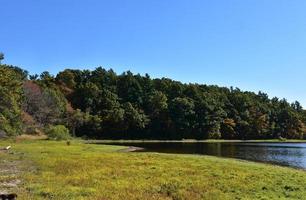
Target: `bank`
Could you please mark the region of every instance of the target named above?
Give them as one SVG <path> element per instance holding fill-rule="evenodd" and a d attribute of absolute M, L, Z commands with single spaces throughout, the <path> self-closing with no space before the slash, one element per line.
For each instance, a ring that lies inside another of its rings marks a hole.
<path fill-rule="evenodd" d="M 11 162 L 16 161 L 16 167 L 18 171 L 13 178 L 20 180 L 18 187 L 11 188 L 11 192 L 15 192 L 19 195 L 18 199 L 106 199 L 123 199 L 127 200 L 144 199 L 233 199 L 302 199 L 306 196 L 306 172 L 302 170 L 244 161 L 206 156 L 161 154 L 157 153 L 135 153 L 120 151 L 123 147 L 107 145 L 86 144 L 82 141 L 72 141 L 68 146 L 66 142 L 58 142 L 42 140 L 35 141 L 30 140 L 22 141 L 0 141 L 0 146 L 12 145 L 11 150 L 1 154 L 1 161 Z M 4 177 L 0 174 L 0 182 L 9 181 L 10 177 Z"/>

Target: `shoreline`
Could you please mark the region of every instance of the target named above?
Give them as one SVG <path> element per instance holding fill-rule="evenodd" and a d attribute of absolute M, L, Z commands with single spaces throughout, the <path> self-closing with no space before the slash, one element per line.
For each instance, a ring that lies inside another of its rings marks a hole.
<path fill-rule="evenodd" d="M 303 184 L 306 180 L 306 171 L 299 169 L 271 164 L 230 158 L 224 158 L 213 156 L 189 155 L 161 153 L 122 153 L 138 150 L 132 144 L 124 146 L 108 145 L 87 145 L 79 140 L 73 142 L 68 146 L 65 141 L 37 140 L 27 140 L 13 144 L 13 154 L 4 154 L 2 161 L 5 170 L 14 164 L 20 172 L 17 177 L 21 182 L 17 188 L 11 188 L 12 192 L 16 192 L 20 196 L 29 199 L 46 199 L 45 192 L 52 194 L 55 199 L 77 199 L 81 196 L 79 190 L 75 190 L 77 183 L 80 190 L 87 187 L 94 188 L 87 191 L 86 199 L 99 199 L 103 196 L 108 199 L 117 199 L 116 193 L 122 195 L 120 199 L 151 199 L 152 195 L 156 195 L 156 199 L 169 199 L 164 193 L 155 192 L 154 188 L 158 190 L 166 188 L 165 192 L 172 191 L 181 199 L 209 199 L 213 197 L 217 199 L 228 199 L 244 197 L 248 199 L 257 199 L 259 195 L 268 199 L 286 199 L 290 193 L 290 197 L 303 198 L 306 194 L 306 189 Z M 7 141 L 0 141 L 0 146 L 5 146 Z M 0 178 L 7 179 L 6 174 L 0 174 Z M 130 187 L 139 187 L 131 192 Z M 206 191 L 211 191 L 210 195 Z M 26 189 L 30 187 L 31 191 Z"/>
<path fill-rule="evenodd" d="M 144 150 L 144 148 L 132 146 L 129 146 L 129 147 L 121 149 L 120 149 L 116 152 L 132 152 Z"/>
<path fill-rule="evenodd" d="M 83 142 L 90 144 L 115 143 L 306 143 L 306 140 L 298 140 L 294 139 L 282 140 L 275 139 L 263 140 L 195 140 L 191 139 L 181 140 L 125 140 L 122 139 L 118 140 L 86 140 Z"/>

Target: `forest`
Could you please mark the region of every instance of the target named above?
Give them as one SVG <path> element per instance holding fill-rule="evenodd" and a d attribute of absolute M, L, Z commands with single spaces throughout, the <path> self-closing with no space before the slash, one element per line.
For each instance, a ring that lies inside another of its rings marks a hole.
<path fill-rule="evenodd" d="M 43 134 L 52 127 L 62 127 L 68 130 L 71 136 L 87 139 L 166 139 L 170 140 L 189 139 L 278 139 L 282 138 L 293 139 L 306 139 L 306 113 L 299 102 L 289 103 L 286 99 L 270 98 L 263 92 L 254 93 L 231 87 L 230 88 L 201 84 L 187 84 L 167 78 L 151 78 L 147 73 L 143 76 L 129 71 L 117 75 L 112 69 L 106 69 L 99 67 L 94 70 L 84 70 L 66 69 L 60 72 L 55 76 L 46 71 L 38 75 L 31 75 L 27 71 L 15 66 L 0 64 L 0 135 L 13 136 L 21 134 Z M 0 59 L 5 57 L 1 54 Z"/>

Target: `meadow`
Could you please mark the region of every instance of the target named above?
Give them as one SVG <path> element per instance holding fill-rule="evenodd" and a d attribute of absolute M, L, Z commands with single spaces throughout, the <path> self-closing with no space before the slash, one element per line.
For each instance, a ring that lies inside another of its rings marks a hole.
<path fill-rule="evenodd" d="M 303 199 L 306 195 L 306 171 L 246 161 L 205 156 L 126 152 L 120 150 L 125 147 L 105 145 L 86 144 L 82 141 L 71 141 L 70 145 L 64 142 L 41 140 L 24 140 L 20 141 L 4 140 L 0 141 L 0 147 L 11 145 L 12 149 L 7 152 L 0 152 L 0 191 L 16 192 L 19 199 L 29 200 L 50 199 L 66 200 L 75 199 L 111 200 L 158 199 L 171 200 L 196 199 Z"/>

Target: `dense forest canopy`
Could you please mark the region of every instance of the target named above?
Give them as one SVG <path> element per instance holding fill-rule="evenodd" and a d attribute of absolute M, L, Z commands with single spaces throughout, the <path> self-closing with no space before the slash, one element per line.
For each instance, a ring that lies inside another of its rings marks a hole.
<path fill-rule="evenodd" d="M 299 102 L 289 103 L 284 99 L 273 98 L 269 99 L 267 94 L 261 92 L 257 93 L 241 91 L 237 88 L 230 88 L 197 84 L 186 84 L 166 78 L 151 79 L 149 75 L 142 76 L 128 71 L 118 75 L 113 70 L 109 70 L 99 67 L 92 71 L 88 70 L 77 70 L 67 69 L 54 76 L 47 72 L 37 75 L 29 75 L 28 72 L 17 67 L 1 64 L 0 69 L 0 132 L 9 135 L 17 135 L 23 133 L 37 134 L 54 125 L 65 125 L 73 136 L 100 139 L 106 138 L 115 139 L 232 139 L 255 139 L 288 138 L 302 139 L 306 137 L 306 114 Z"/>

